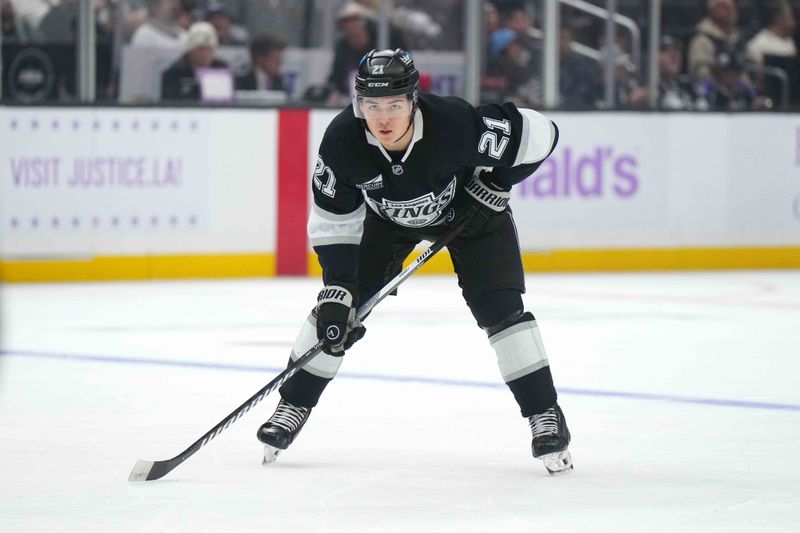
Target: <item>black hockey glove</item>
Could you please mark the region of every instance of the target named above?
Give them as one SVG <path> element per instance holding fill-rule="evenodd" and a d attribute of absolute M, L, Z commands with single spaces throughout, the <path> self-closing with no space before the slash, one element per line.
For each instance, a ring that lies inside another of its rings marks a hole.
<path fill-rule="evenodd" d="M 356 342 L 364 336 L 366 329 L 356 317 L 357 292 L 355 288 L 348 284 L 327 285 L 320 291 L 316 308 L 317 338 L 323 341 L 323 351 L 329 355 L 340 356 Z"/>
<path fill-rule="evenodd" d="M 483 170 L 471 178 L 454 200 L 450 210 L 446 217 L 446 223 L 456 226 L 466 219 L 467 223 L 463 233 L 473 235 L 483 233 L 497 216 L 506 211 L 510 197 L 510 188 L 502 187 L 490 182 L 491 172 Z"/>

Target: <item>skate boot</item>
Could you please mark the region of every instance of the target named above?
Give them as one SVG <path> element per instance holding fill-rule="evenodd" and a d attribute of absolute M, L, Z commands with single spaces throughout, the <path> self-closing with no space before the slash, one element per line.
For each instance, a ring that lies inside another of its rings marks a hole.
<path fill-rule="evenodd" d="M 262 464 L 266 465 L 274 462 L 279 453 L 291 444 L 309 417 L 311 409 L 295 406 L 281 399 L 275 411 L 268 421 L 259 428 L 257 438 L 265 445 L 264 456 Z"/>
<path fill-rule="evenodd" d="M 541 414 L 534 415 L 528 418 L 532 433 L 532 452 L 534 457 L 542 459 L 549 474 L 554 476 L 569 473 L 573 468 L 572 460 L 568 448 L 570 441 L 570 433 L 567 427 L 564 415 L 557 403 Z"/>

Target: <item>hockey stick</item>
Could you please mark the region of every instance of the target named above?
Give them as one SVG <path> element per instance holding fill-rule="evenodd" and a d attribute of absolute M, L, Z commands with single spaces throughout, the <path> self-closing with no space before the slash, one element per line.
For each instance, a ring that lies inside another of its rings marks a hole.
<path fill-rule="evenodd" d="M 181 453 L 171 459 L 159 461 L 150 461 L 138 460 L 129 476 L 129 482 L 154 480 L 161 478 L 181 464 L 241 417 L 291 377 L 322 350 L 323 342 L 319 340 L 315 345 L 296 360 L 271 381 Z M 435 242 L 415 260 L 356 310 L 360 321 L 381 301 L 393 291 L 434 255 L 454 239 L 465 228 L 465 220 Z"/>

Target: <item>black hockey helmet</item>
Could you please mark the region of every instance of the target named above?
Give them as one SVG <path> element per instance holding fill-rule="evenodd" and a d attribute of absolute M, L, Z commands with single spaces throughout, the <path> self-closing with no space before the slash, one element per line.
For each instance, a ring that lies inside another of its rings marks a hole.
<path fill-rule="evenodd" d="M 354 113 L 360 118 L 364 118 L 359 105 L 362 98 L 373 98 L 393 96 L 406 96 L 412 103 L 412 115 L 416 108 L 418 97 L 418 89 L 420 77 L 410 54 L 402 49 L 388 50 L 377 50 L 373 49 L 361 58 L 355 80 L 355 89 L 353 99 Z"/>
<path fill-rule="evenodd" d="M 373 49 L 361 59 L 355 81 L 355 89 L 357 94 L 361 96 L 392 96 L 415 93 L 418 89 L 420 76 L 409 53 L 400 49 L 380 51 Z"/>

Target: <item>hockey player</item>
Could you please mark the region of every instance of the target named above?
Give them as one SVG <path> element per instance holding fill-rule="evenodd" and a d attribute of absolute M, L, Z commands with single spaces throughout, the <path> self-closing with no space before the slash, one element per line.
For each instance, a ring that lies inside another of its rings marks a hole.
<path fill-rule="evenodd" d="M 402 269 L 402 262 L 422 239 L 435 240 L 460 221 L 468 220 L 464 230 L 448 247 L 463 296 L 479 326 L 484 329 L 497 356 L 501 374 L 532 429 L 532 456 L 543 459 L 550 474 L 566 473 L 573 468 L 569 450 L 570 435 L 557 398 L 547 358 L 534 316 L 523 308 L 524 276 L 516 231 L 508 203 L 512 186 L 529 176 L 553 150 L 559 137 L 556 125 L 534 110 L 516 108 L 513 104 L 472 106 L 462 99 L 418 93 L 419 74 L 409 53 L 398 49 L 369 52 L 360 62 L 352 104 L 334 118 L 324 134 L 312 180 L 314 203 L 308 223 L 308 235 L 322 267 L 324 287 L 314 309 L 300 330 L 290 357 L 295 360 L 322 338 L 325 349 L 279 388 L 282 397 L 273 416 L 258 429 L 257 438 L 265 444 L 264 464 L 269 463 L 296 438 L 327 384 L 335 377 L 345 352 L 366 333 L 354 314 L 360 302 L 366 301 Z"/>

